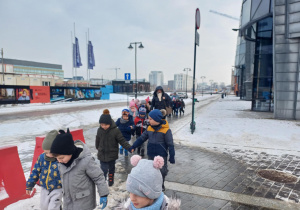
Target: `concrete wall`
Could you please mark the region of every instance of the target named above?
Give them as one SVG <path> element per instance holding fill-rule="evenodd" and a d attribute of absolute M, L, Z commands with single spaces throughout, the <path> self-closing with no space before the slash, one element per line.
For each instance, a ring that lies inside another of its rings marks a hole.
<path fill-rule="evenodd" d="M 5 83 L 5 85 L 14 85 L 33 86 L 43 86 L 43 81 L 48 82 L 50 82 L 50 86 L 55 86 L 55 83 L 62 83 L 63 81 L 63 80 L 56 78 L 46 78 L 36 75 L 38 76 L 33 76 L 9 75 L 5 75 L 4 79 Z M 2 74 L 0 74 L 0 84 L 2 85 L 3 83 Z"/>
<path fill-rule="evenodd" d="M 300 29 L 300 0 L 275 0 L 274 9 L 274 31 L 273 41 L 274 45 L 273 50 L 274 53 L 273 58 L 273 71 L 274 89 L 275 93 L 274 98 L 274 117 L 280 119 L 300 119 L 300 96 L 299 73 L 299 67 Z"/>

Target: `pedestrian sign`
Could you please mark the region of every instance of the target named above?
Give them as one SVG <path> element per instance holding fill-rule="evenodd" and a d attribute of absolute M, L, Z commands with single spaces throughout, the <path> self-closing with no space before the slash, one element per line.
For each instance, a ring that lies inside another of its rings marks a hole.
<path fill-rule="evenodd" d="M 126 73 L 124 74 L 125 80 L 131 80 L 131 74 L 130 73 Z"/>

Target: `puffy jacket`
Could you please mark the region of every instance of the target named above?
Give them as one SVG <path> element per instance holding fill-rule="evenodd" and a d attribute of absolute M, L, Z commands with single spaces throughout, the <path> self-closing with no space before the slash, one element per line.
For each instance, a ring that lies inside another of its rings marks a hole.
<path fill-rule="evenodd" d="M 134 121 L 135 127 L 135 131 L 137 136 L 141 136 L 141 134 L 145 131 L 146 131 L 147 128 L 149 124 L 149 121 L 146 117 L 145 119 L 138 117 L 136 117 Z"/>
<path fill-rule="evenodd" d="M 148 139 L 147 150 L 147 155 L 151 157 L 155 157 L 155 156 L 159 155 L 163 157 L 167 157 L 168 155 L 168 149 L 169 151 L 170 157 L 175 157 L 175 151 L 173 142 L 173 138 L 171 130 L 169 129 L 169 125 L 167 121 L 165 121 L 165 124 L 162 124 L 155 130 L 150 124 L 147 129 L 134 143 L 132 147 L 135 149 L 136 148 L 140 146 Z"/>
<path fill-rule="evenodd" d="M 118 159 L 119 147 L 118 143 L 119 144 L 124 148 L 127 150 L 129 149 L 131 145 L 129 144 L 123 136 L 121 132 L 118 128 L 113 120 L 112 121 L 111 126 L 106 130 L 104 130 L 101 126 L 98 128 L 95 142 L 95 146 L 98 151 L 98 159 L 104 162 L 107 162 Z"/>
<path fill-rule="evenodd" d="M 131 139 L 131 135 L 134 130 L 135 124 L 134 126 L 133 116 L 129 115 L 128 116 L 128 121 L 125 123 L 121 123 L 121 118 L 120 118 L 116 121 L 116 125 L 119 129 L 126 140 L 129 141 Z M 131 127 L 132 125 L 133 129 L 131 129 L 130 125 Z"/>
<path fill-rule="evenodd" d="M 162 87 L 161 86 L 157 86 L 155 92 L 154 92 L 152 101 L 151 106 L 151 110 L 156 109 L 160 109 L 158 110 L 165 109 L 167 108 L 165 107 L 169 107 L 172 106 L 172 102 L 170 96 L 166 93 L 164 91 Z M 161 101 L 159 101 L 159 99 L 157 95 L 157 91 L 159 90 L 162 90 L 162 94 Z"/>
<path fill-rule="evenodd" d="M 59 163 L 59 171 L 60 171 L 63 188 L 63 210 L 93 210 L 96 206 L 96 197 L 95 186 L 96 184 L 99 196 L 104 196 L 110 194 L 102 171 L 99 165 L 92 156 L 87 146 L 79 140 L 75 141 L 75 146 L 83 148 L 83 151 L 79 155 L 68 168 L 63 164 Z"/>
<path fill-rule="evenodd" d="M 62 187 L 59 170 L 58 169 L 58 162 L 56 161 L 47 161 L 45 158 L 45 154 L 43 153 L 38 157 L 37 161 L 34 166 L 27 182 L 26 183 L 26 190 L 32 190 L 38 180 L 40 180 L 40 185 L 51 192 L 54 189 L 58 189 L 62 188 Z"/>

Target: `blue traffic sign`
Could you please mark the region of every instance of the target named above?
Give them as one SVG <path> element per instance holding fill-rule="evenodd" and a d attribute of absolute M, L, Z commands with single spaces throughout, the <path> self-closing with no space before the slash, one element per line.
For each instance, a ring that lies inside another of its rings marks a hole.
<path fill-rule="evenodd" d="M 125 76 L 125 80 L 131 80 L 131 74 L 129 73 L 125 73 L 124 76 Z"/>

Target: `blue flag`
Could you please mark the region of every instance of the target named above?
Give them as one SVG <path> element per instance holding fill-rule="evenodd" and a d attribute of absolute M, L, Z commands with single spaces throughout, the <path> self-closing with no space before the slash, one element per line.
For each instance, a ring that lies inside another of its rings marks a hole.
<path fill-rule="evenodd" d="M 81 59 L 80 55 L 79 48 L 78 38 L 75 37 L 75 44 L 73 44 L 73 67 L 76 68 L 80 68 L 78 67 L 82 66 Z"/>
<path fill-rule="evenodd" d="M 91 42 L 92 41 L 89 41 L 88 46 L 88 69 L 93 69 L 93 68 L 95 65 L 95 61 L 94 57 L 93 46 Z"/>

